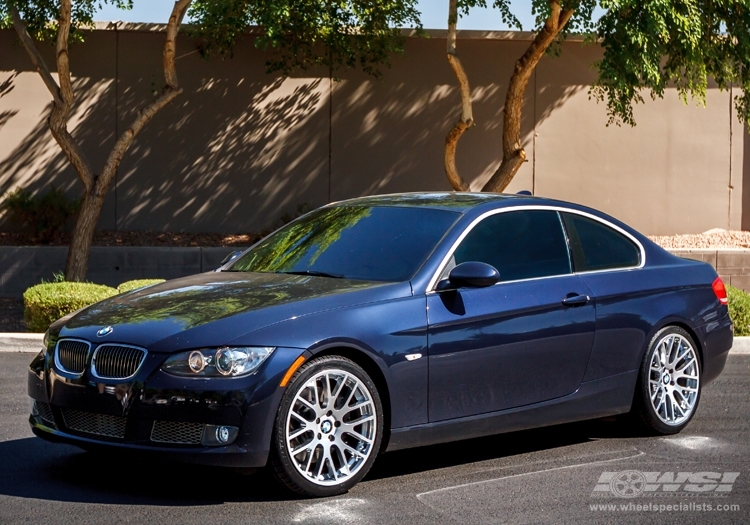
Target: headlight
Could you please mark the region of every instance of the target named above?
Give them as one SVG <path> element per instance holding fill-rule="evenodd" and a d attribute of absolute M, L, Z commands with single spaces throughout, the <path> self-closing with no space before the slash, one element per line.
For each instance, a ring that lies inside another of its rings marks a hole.
<path fill-rule="evenodd" d="M 199 377 L 238 377 L 247 375 L 256 371 L 260 366 L 274 351 L 275 347 L 243 347 L 239 348 L 225 347 L 226 348 L 196 350 L 177 354 L 168 358 L 162 366 L 162 370 L 173 375 Z"/>
<path fill-rule="evenodd" d="M 46 351 L 48 347 L 49 341 L 49 329 L 46 329 L 48 330 L 44 333 L 43 340 L 43 345 L 44 351 Z"/>

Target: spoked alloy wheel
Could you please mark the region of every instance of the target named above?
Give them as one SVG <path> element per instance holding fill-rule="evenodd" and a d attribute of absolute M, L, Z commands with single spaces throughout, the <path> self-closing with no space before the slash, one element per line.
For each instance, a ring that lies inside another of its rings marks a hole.
<path fill-rule="evenodd" d="M 274 465 L 277 477 L 290 488 L 301 494 L 317 496 L 340 494 L 355 485 L 368 471 L 377 454 L 382 436 L 382 407 L 376 388 L 365 372 L 353 362 L 340 357 L 328 356 L 311 361 L 301 368 L 288 386 L 277 417 L 274 442 L 276 449 Z"/>
<path fill-rule="evenodd" d="M 650 399 L 652 407 L 661 421 L 669 425 L 679 425 L 687 420 L 692 414 L 698 399 L 699 383 L 698 359 L 692 344 L 680 334 L 670 334 L 659 341 L 651 359 L 649 376 Z"/>
<path fill-rule="evenodd" d="M 643 420 L 651 429 L 663 434 L 673 434 L 683 429 L 693 416 L 699 402 L 701 383 L 699 358 L 695 344 L 689 334 L 681 328 L 672 326 L 661 330 L 654 338 L 645 357 L 640 379 L 642 396 L 639 411 Z"/>

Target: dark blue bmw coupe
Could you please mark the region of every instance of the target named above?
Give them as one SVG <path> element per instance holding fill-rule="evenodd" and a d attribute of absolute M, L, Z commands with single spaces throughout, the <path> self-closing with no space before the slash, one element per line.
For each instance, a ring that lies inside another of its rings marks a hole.
<path fill-rule="evenodd" d="M 243 468 L 270 465 L 278 479 L 299 494 L 321 496 L 343 493 L 364 477 L 380 452 L 631 412 L 651 433 L 669 434 L 681 431 L 695 414 L 703 386 L 721 373 L 734 337 L 724 285 L 710 265 L 673 256 L 631 228 L 602 213 L 578 205 L 528 196 L 458 193 L 424 193 L 361 198 L 321 207 L 276 231 L 216 271 L 171 281 L 110 298 L 55 322 L 46 333 L 44 350 L 30 364 L 28 387 L 32 400 L 31 427 L 39 438 L 90 448 L 147 450 L 184 461 Z"/>

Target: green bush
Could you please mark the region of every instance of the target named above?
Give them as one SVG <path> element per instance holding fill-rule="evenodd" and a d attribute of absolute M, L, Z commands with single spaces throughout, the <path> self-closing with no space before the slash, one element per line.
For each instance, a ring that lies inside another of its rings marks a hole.
<path fill-rule="evenodd" d="M 23 295 L 24 305 L 24 321 L 31 332 L 43 332 L 56 320 L 72 312 L 117 294 L 117 290 L 107 286 L 89 283 L 67 282 L 56 282 L 54 283 L 43 283 L 32 287 L 26 290 Z"/>
<path fill-rule="evenodd" d="M 163 279 L 141 279 L 135 280 L 127 281 L 121 284 L 117 288 L 117 293 L 123 293 L 131 291 L 155 284 L 157 284 L 166 281 Z"/>
<path fill-rule="evenodd" d="M 731 286 L 726 286 L 727 291 L 729 312 L 735 326 L 735 336 L 750 336 L 750 294 L 744 291 Z"/>
<path fill-rule="evenodd" d="M 69 201 L 62 191 L 52 187 L 48 193 L 42 196 L 35 197 L 27 190 L 19 188 L 4 195 L 3 207 L 8 209 L 10 218 L 26 227 L 31 240 L 43 243 L 48 243 L 63 230 L 69 218 L 77 212 L 80 206 L 80 200 Z"/>

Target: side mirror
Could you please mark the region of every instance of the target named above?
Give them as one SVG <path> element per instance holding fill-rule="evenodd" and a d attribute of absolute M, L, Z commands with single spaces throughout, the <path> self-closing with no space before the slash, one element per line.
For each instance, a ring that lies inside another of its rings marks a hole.
<path fill-rule="evenodd" d="M 243 253 L 242 251 L 233 251 L 224 258 L 221 262 L 217 271 L 226 264 L 230 262 L 235 259 Z"/>
<path fill-rule="evenodd" d="M 497 269 L 490 265 L 482 262 L 469 261 L 460 264 L 453 268 L 449 274 L 449 278 L 438 283 L 437 290 L 439 291 L 455 289 L 465 287 L 474 287 L 474 288 L 491 286 L 500 281 L 500 275 Z"/>

